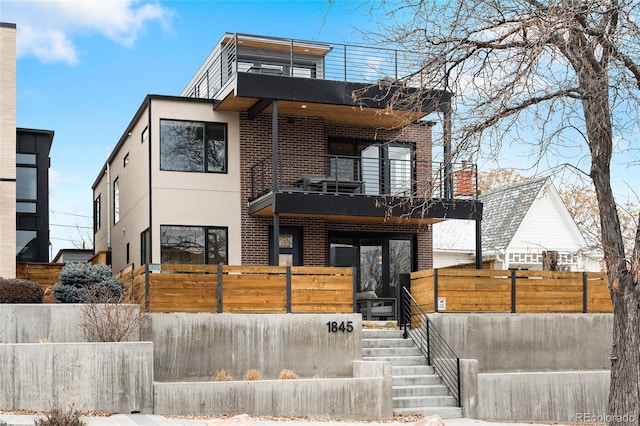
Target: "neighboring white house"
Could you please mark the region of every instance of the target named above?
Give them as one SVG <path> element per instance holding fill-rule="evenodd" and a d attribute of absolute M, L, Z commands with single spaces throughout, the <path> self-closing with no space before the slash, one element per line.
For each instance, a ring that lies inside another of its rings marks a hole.
<path fill-rule="evenodd" d="M 554 270 L 573 271 L 601 271 L 600 262 L 603 256 L 602 252 L 587 241 L 565 206 L 550 178 L 542 178 L 488 193 L 479 197 L 484 206 L 482 225 L 482 241 L 483 261 L 495 261 L 495 269 L 518 269 L 543 270 L 543 262 L 553 263 Z M 440 268 L 473 263 L 475 258 L 475 221 L 463 220 L 450 220 L 433 225 L 433 240 L 434 268 Z"/>

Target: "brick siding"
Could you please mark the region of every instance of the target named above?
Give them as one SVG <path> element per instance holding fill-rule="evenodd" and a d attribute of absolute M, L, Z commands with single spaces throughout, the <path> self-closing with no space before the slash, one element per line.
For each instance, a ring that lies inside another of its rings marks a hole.
<path fill-rule="evenodd" d="M 280 116 L 278 122 L 278 150 L 288 156 L 303 153 L 318 161 L 288 162 L 281 171 L 285 185 L 291 184 L 303 174 L 325 174 L 322 156 L 327 155 L 327 140 L 333 137 L 387 141 L 412 142 L 416 144 L 416 159 L 430 162 L 432 151 L 431 130 L 428 125 L 412 125 L 399 130 L 393 130 L 332 125 L 324 123 L 321 118 Z M 269 226 L 273 224 L 272 217 L 253 217 L 248 215 L 248 202 L 251 195 L 251 166 L 266 159 L 270 168 L 272 145 L 271 139 L 272 123 L 271 114 L 262 114 L 251 121 L 244 112 L 240 114 L 240 142 L 242 206 L 242 264 L 269 264 Z M 328 262 L 328 244 L 327 233 L 331 231 L 402 233 L 417 233 L 418 269 L 431 268 L 433 263 L 432 252 L 432 235 L 430 227 L 398 223 L 349 223 L 329 222 L 316 218 L 290 218 L 280 216 L 280 226 L 295 226 L 303 228 L 303 264 L 309 266 L 326 266 Z M 426 167 L 418 170 L 419 177 L 430 172 Z"/>

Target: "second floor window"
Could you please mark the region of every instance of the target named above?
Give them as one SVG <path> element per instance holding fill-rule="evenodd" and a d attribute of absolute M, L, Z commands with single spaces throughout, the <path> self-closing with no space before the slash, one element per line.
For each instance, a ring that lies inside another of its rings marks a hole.
<path fill-rule="evenodd" d="M 227 173 L 227 126 L 223 123 L 213 123 L 190 121 L 160 120 L 160 169 L 167 171 Z"/>

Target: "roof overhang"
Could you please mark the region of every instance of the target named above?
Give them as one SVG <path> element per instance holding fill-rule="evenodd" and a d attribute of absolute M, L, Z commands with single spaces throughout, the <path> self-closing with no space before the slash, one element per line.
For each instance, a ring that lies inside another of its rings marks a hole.
<path fill-rule="evenodd" d="M 253 111 L 271 113 L 271 103 L 266 101 L 278 100 L 278 111 L 279 115 L 318 117 L 331 124 L 385 128 L 396 128 L 420 121 L 433 112 L 443 110 L 449 103 L 452 95 L 448 92 L 439 90 L 426 90 L 387 83 L 371 84 L 247 73 L 238 73 L 221 89 L 213 108 L 222 111 L 248 112 Z"/>

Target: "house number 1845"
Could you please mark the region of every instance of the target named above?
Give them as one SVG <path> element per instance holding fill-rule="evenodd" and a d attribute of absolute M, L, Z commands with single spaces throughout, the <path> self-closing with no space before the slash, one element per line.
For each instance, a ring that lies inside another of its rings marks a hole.
<path fill-rule="evenodd" d="M 353 332 L 353 326 L 352 321 L 348 321 L 346 322 L 344 321 L 340 322 L 334 321 L 330 321 L 325 324 L 327 325 L 329 333 L 346 332 L 350 333 Z"/>

